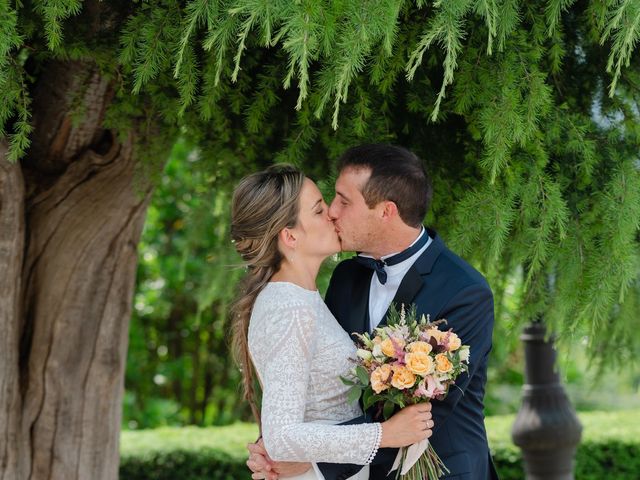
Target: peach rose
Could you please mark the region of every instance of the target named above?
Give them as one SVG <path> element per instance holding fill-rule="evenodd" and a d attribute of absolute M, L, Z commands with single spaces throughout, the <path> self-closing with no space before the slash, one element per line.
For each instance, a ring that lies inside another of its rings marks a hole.
<path fill-rule="evenodd" d="M 461 340 L 455 333 L 451 332 L 449 332 L 447 340 L 448 340 L 448 351 L 454 351 L 460 348 L 461 346 Z"/>
<path fill-rule="evenodd" d="M 430 328 L 425 332 L 429 335 L 434 338 L 439 343 L 441 342 L 442 336 L 444 332 L 443 332 L 436 328 Z"/>
<path fill-rule="evenodd" d="M 436 365 L 436 370 L 441 373 L 447 373 L 452 370 L 453 366 L 451 362 L 446 355 L 441 353 L 441 354 L 436 355 L 435 359 Z"/>
<path fill-rule="evenodd" d="M 370 380 L 373 389 L 375 393 L 379 393 L 389 388 L 389 386 L 386 382 L 392 373 L 392 369 L 390 365 L 384 364 L 374 370 L 371 374 Z"/>
<path fill-rule="evenodd" d="M 390 337 L 382 341 L 381 345 L 382 351 L 387 357 L 395 357 L 396 348 L 404 348 L 405 344 L 404 340 L 395 338 L 392 340 Z"/>
<path fill-rule="evenodd" d="M 416 378 L 414 374 L 407 368 L 402 366 L 393 368 L 394 371 L 392 379 L 392 386 L 400 390 L 409 388 L 413 386 L 415 382 Z"/>
<path fill-rule="evenodd" d="M 429 353 L 432 351 L 432 347 L 429 343 L 422 341 L 411 342 L 407 347 L 407 351 L 412 352 L 418 352 Z"/>
<path fill-rule="evenodd" d="M 413 373 L 419 375 L 424 376 L 433 372 L 434 368 L 434 364 L 431 358 L 428 353 L 422 352 L 414 352 L 408 353 L 405 357 L 406 367 Z"/>

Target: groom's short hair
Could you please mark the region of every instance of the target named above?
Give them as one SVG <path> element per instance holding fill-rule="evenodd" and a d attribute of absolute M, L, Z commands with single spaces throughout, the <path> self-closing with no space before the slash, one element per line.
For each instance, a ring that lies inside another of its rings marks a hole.
<path fill-rule="evenodd" d="M 371 175 L 361 192 L 368 206 L 372 208 L 381 201 L 392 201 L 396 204 L 401 219 L 408 225 L 416 227 L 422 224 L 431 202 L 432 196 L 432 185 L 421 160 L 412 152 L 402 147 L 385 144 L 365 144 L 348 149 L 338 160 L 339 172 L 349 168 L 370 170 Z"/>

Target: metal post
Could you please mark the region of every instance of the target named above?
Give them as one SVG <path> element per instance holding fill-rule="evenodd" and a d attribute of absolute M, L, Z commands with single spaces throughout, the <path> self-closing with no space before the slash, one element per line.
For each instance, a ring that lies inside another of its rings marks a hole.
<path fill-rule="evenodd" d="M 512 429 L 513 442 L 521 448 L 523 456 L 527 480 L 574 480 L 574 460 L 575 452 L 580 440 L 582 427 L 561 383 L 555 367 L 556 352 L 551 338 L 545 341 L 545 325 L 538 321 L 525 327 L 521 337 L 525 350 L 525 383 L 523 387 L 523 401 Z"/>

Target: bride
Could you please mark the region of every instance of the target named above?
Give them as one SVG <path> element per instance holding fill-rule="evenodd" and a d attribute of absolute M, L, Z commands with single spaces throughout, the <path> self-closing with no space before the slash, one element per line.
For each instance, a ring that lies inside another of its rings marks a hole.
<path fill-rule="evenodd" d="M 277 165 L 244 178 L 235 189 L 232 204 L 231 237 L 248 270 L 232 312 L 233 346 L 237 360 L 242 367 L 245 396 L 258 420 L 266 451 L 273 461 L 307 462 L 311 464 L 306 472 L 291 478 L 298 480 L 324 480 L 316 464 L 320 462 L 356 464 L 366 466 L 350 479 L 363 480 L 368 478 L 368 465 L 374 459 L 379 448 L 407 446 L 429 437 L 433 426 L 429 404 L 419 404 L 405 408 L 385 422 L 339 425 L 362 415 L 360 406 L 347 400 L 348 388 L 338 378 L 349 373 L 357 348 L 325 305 L 316 287 L 316 279 L 322 260 L 340 250 L 340 244 L 334 226 L 328 216 L 328 208 L 317 186 L 293 166 Z M 256 379 L 260 382 L 262 391 L 261 418 L 258 414 L 253 386 Z"/>

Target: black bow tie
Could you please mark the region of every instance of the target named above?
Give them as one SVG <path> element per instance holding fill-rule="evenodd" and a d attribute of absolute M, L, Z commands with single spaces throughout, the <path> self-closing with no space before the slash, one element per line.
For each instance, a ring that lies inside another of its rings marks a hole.
<path fill-rule="evenodd" d="M 403 251 L 384 260 L 377 260 L 373 258 L 365 257 L 358 255 L 354 259 L 360 264 L 375 271 L 381 284 L 385 284 L 387 280 L 387 274 L 383 267 L 388 266 L 392 266 L 398 264 L 411 257 L 427 244 L 430 236 L 424 230 L 419 239 L 411 246 Z"/>

